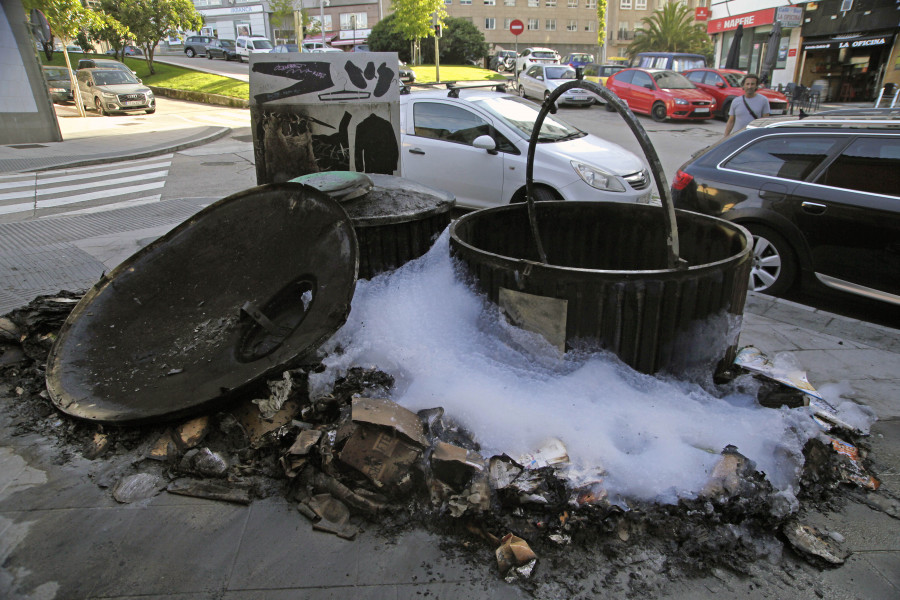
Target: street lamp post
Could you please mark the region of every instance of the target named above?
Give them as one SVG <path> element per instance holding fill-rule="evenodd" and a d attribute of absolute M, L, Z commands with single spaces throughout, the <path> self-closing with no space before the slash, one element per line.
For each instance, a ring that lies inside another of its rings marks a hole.
<path fill-rule="evenodd" d="M 350 20 L 353 31 L 353 45 L 357 44 L 356 43 L 356 27 L 357 19 L 355 14 L 350 16 Z"/>
<path fill-rule="evenodd" d="M 325 44 L 325 27 L 324 8 L 327 4 L 331 4 L 326 0 L 320 0 L 320 20 L 321 18 L 320 26 L 322 43 Z"/>

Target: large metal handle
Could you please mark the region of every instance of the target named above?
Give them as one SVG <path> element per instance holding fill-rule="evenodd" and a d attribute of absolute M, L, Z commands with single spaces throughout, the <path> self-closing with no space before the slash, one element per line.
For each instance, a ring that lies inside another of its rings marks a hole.
<path fill-rule="evenodd" d="M 679 257 L 680 250 L 674 208 L 669 187 L 666 180 L 660 160 L 647 134 L 632 111 L 615 94 L 605 87 L 589 81 L 574 80 L 560 85 L 545 99 L 535 123 L 529 143 L 526 171 L 526 184 L 528 213 L 532 231 L 539 256 L 545 265 L 548 261 L 539 235 L 533 197 L 533 174 L 534 156 L 537 142 L 543 122 L 548 112 L 555 112 L 555 101 L 564 93 L 573 88 L 587 89 L 600 96 L 620 114 L 636 137 L 648 161 L 659 191 L 666 217 L 668 268 L 672 269 L 687 266 Z"/>

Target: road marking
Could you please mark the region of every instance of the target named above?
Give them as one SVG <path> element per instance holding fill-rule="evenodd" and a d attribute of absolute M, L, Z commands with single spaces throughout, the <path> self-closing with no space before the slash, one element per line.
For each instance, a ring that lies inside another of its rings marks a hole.
<path fill-rule="evenodd" d="M 13 189 L 26 186 L 49 184 L 131 172 L 167 167 L 171 166 L 172 153 L 164 156 L 121 163 L 111 163 L 117 165 L 111 169 L 109 164 L 25 174 L 16 176 L 20 178 L 20 181 L 0 183 L 0 189 Z"/>
<path fill-rule="evenodd" d="M 143 174 L 134 175 L 126 177 L 107 179 L 100 181 L 94 181 L 71 185 L 41 189 L 39 181 L 37 192 L 32 188 L 31 190 L 0 194 L 0 201 L 27 198 L 33 198 L 36 196 L 43 196 L 54 195 L 78 190 L 119 185 L 139 181 L 144 181 L 151 178 L 164 177 L 168 174 L 168 170 L 162 170 Z M 121 190 L 121 193 L 129 193 L 127 187 Z"/>
<path fill-rule="evenodd" d="M 165 181 L 159 181 L 142 185 L 98 191 L 74 196 L 68 196 L 60 198 L 42 200 L 38 202 L 36 207 L 34 202 L 16 204 L 4 206 L 0 206 L 0 214 L 10 214 L 18 212 L 30 212 L 47 208 L 53 208 L 70 204 L 112 197 L 160 188 L 165 185 Z"/>
<path fill-rule="evenodd" d="M 115 203 L 101 205 L 88 208 L 61 212 L 50 215 L 45 215 L 39 218 L 45 219 L 66 216 L 89 214 L 131 207 L 160 202 L 161 198 L 161 194 L 154 195 Z"/>

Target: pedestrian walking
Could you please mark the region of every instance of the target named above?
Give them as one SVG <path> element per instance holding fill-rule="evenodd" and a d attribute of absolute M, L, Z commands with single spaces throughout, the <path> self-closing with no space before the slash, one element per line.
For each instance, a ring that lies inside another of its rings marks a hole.
<path fill-rule="evenodd" d="M 752 74 L 747 74 L 742 81 L 743 95 L 732 100 L 729 111 L 729 116 L 723 137 L 727 137 L 733 132 L 742 130 L 752 121 L 756 119 L 769 116 L 770 112 L 770 106 L 767 98 L 756 93 L 759 86 L 759 76 Z"/>

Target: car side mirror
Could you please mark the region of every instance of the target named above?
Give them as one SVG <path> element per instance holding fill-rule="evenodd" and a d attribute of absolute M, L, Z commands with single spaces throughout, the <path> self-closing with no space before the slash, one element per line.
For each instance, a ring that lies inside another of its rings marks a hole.
<path fill-rule="evenodd" d="M 542 81 L 544 80 L 544 77 L 542 75 L 538 75 L 537 77 L 536 75 L 536 79 Z"/>
<path fill-rule="evenodd" d="M 726 86 L 727 85 L 723 82 L 719 82 L 719 83 L 715 85 L 720 88 L 725 88 Z"/>
<path fill-rule="evenodd" d="M 644 84 L 643 88 L 644 87 L 647 89 L 652 90 L 654 89 L 653 84 Z"/>
<path fill-rule="evenodd" d="M 475 139 L 472 143 L 473 147 L 485 150 L 490 154 L 497 154 L 496 146 L 496 142 L 491 136 L 487 135 L 481 135 Z"/>

